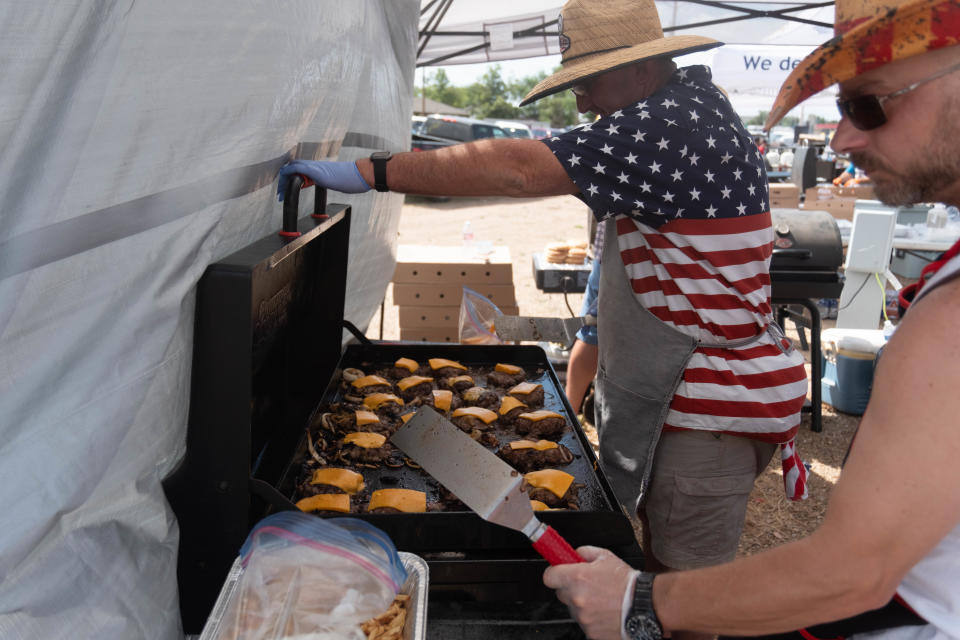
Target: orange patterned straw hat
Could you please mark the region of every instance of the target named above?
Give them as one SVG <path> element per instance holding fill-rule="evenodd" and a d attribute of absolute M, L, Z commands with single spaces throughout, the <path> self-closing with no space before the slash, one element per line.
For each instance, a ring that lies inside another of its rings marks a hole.
<path fill-rule="evenodd" d="M 960 0 L 835 0 L 835 36 L 815 50 L 792 71 L 781 88 L 763 128 L 768 129 L 777 123 L 795 106 L 810 96 L 836 83 L 840 83 L 889 63 L 940 48 L 960 44 Z"/>
<path fill-rule="evenodd" d="M 691 35 L 664 37 L 654 0 L 569 0 L 561 10 L 558 27 L 562 62 L 562 69 L 537 84 L 520 103 L 521 106 L 571 87 L 587 79 L 617 68 L 648 59 L 660 57 L 673 57 L 717 47 L 723 43 L 710 38 Z"/>

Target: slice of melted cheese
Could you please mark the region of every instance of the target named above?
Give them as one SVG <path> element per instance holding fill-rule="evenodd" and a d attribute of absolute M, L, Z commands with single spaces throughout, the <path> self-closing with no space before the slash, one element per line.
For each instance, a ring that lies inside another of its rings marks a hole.
<path fill-rule="evenodd" d="M 382 447 L 386 441 L 386 437 L 380 434 L 369 432 L 353 432 L 345 435 L 343 441 L 344 445 L 349 443 L 362 448 L 368 448 L 372 449 Z"/>
<path fill-rule="evenodd" d="M 497 418 L 497 414 L 491 410 L 480 407 L 472 406 L 470 407 L 463 407 L 458 409 L 453 412 L 452 417 L 471 416 L 476 418 L 487 424 L 489 424 Z"/>
<path fill-rule="evenodd" d="M 452 391 L 446 390 L 435 390 L 432 392 L 433 396 L 434 408 L 444 411 L 449 411 L 451 406 L 453 396 Z"/>
<path fill-rule="evenodd" d="M 299 500 L 296 504 L 297 508 L 304 512 L 321 511 L 333 511 L 345 513 L 350 513 L 350 497 L 344 493 L 339 494 L 320 494 Z"/>
<path fill-rule="evenodd" d="M 368 507 L 369 511 L 383 507 L 390 507 L 402 512 L 415 513 L 426 512 L 426 494 L 421 491 L 406 489 L 380 489 L 372 493 Z"/>
<path fill-rule="evenodd" d="M 314 470 L 310 483 L 316 485 L 327 485 L 336 487 L 348 494 L 355 494 L 364 489 L 363 475 L 347 469 L 329 467 Z"/>
<path fill-rule="evenodd" d="M 532 499 L 530 500 L 531 508 L 535 511 L 546 511 L 551 510 L 550 507 L 541 501 Z"/>
<path fill-rule="evenodd" d="M 467 375 L 460 375 L 452 377 L 446 379 L 448 384 L 452 386 L 461 382 L 468 382 L 472 387 L 474 384 L 474 380 L 471 376 Z"/>
<path fill-rule="evenodd" d="M 543 451 L 555 449 L 559 446 L 557 443 L 550 441 L 541 439 L 536 442 L 529 440 L 521 440 L 511 441 L 509 444 L 510 448 L 515 450 L 524 449 L 534 449 L 538 451 Z"/>
<path fill-rule="evenodd" d="M 548 410 L 539 410 L 531 412 L 520 413 L 517 418 L 524 418 L 532 422 L 536 422 L 548 418 L 564 418 L 561 414 Z"/>
<path fill-rule="evenodd" d="M 547 489 L 559 498 L 563 498 L 575 477 L 565 472 L 554 469 L 545 469 L 527 473 L 524 477 L 529 484 L 535 487 L 540 488 Z"/>
<path fill-rule="evenodd" d="M 505 415 L 515 408 L 520 407 L 526 408 L 527 405 L 515 397 L 509 396 L 504 396 L 501 400 L 499 411 L 500 415 Z"/>
<path fill-rule="evenodd" d="M 395 403 L 402 406 L 404 403 L 402 399 L 395 395 L 390 393 L 374 393 L 364 398 L 363 403 L 368 409 L 375 410 L 381 406 L 388 403 Z"/>
<path fill-rule="evenodd" d="M 442 369 L 440 368 L 450 367 L 467 371 L 466 367 L 458 362 L 441 358 L 433 358 L 428 361 L 432 370 Z"/>
<path fill-rule="evenodd" d="M 419 368 L 419 364 L 415 361 L 411 359 L 407 358 L 400 358 L 394 363 L 395 367 L 405 369 L 413 373 Z"/>
<path fill-rule="evenodd" d="M 353 381 L 351 384 L 354 388 L 361 389 L 369 386 L 378 385 L 389 385 L 388 381 L 382 377 L 375 375 L 367 375 Z"/>
<path fill-rule="evenodd" d="M 404 391 L 409 388 L 425 382 L 429 382 L 433 380 L 433 377 L 415 376 L 409 376 L 400 380 L 397 384 L 398 390 Z"/>
<path fill-rule="evenodd" d="M 414 413 L 410 413 L 400 416 L 401 421 L 405 424 L 414 416 Z"/>
<path fill-rule="evenodd" d="M 533 392 L 542 386 L 538 383 L 522 382 L 510 389 L 507 393 L 512 394 L 527 395 Z"/>
<path fill-rule="evenodd" d="M 510 375 L 516 375 L 522 373 L 523 369 L 520 367 L 515 365 L 500 363 L 495 364 L 495 371 L 503 373 Z"/>
<path fill-rule="evenodd" d="M 355 413 L 356 424 L 358 427 L 370 424 L 380 424 L 380 419 L 376 414 L 369 411 L 361 410 L 357 410 Z"/>

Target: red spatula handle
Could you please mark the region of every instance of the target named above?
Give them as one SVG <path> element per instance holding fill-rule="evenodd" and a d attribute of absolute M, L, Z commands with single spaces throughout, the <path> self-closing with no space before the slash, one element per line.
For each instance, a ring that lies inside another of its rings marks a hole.
<path fill-rule="evenodd" d="M 541 534 L 533 543 L 534 549 L 552 565 L 577 563 L 585 561 L 557 531 L 549 526 L 545 526 Z"/>

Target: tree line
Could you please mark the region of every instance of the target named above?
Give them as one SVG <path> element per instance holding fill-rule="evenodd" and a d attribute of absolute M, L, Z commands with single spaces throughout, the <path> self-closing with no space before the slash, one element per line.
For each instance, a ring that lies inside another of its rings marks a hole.
<path fill-rule="evenodd" d="M 514 106 L 539 82 L 548 76 L 543 72 L 514 81 L 504 80 L 499 64 L 494 64 L 483 74 L 478 82 L 462 87 L 452 85 L 448 76 L 442 68 L 424 76 L 424 87 L 416 89 L 416 95 L 426 97 L 448 105 L 469 110 L 472 117 L 483 119 L 529 120 L 548 123 L 553 127 L 559 128 L 578 123 L 582 120 L 577 110 L 575 96 L 569 91 L 562 91 L 546 97 L 524 107 Z M 767 115 L 765 111 L 743 119 L 744 124 L 763 124 Z M 797 116 L 786 116 L 780 125 L 791 126 L 799 123 Z M 815 122 L 836 122 L 816 116 Z M 595 114 L 588 114 L 586 120 L 592 120 Z M 562 68 L 557 66 L 554 72 Z"/>
<path fill-rule="evenodd" d="M 448 105 L 469 110 L 472 117 L 486 119 L 529 120 L 549 123 L 553 127 L 564 127 L 581 121 L 576 106 L 575 96 L 570 91 L 562 91 L 520 108 L 514 106 L 539 82 L 548 76 L 543 72 L 514 81 L 508 81 L 503 78 L 500 65 L 494 64 L 482 75 L 479 81 L 467 86 L 453 86 L 443 68 L 424 76 L 424 87 L 416 89 L 416 96 L 421 95 Z"/>

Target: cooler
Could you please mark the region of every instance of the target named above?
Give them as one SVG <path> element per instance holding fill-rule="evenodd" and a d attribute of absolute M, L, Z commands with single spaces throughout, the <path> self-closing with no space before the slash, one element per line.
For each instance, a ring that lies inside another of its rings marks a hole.
<path fill-rule="evenodd" d="M 882 330 L 846 329 L 829 329 L 822 332 L 821 340 L 823 356 L 825 363 L 821 384 L 822 401 L 845 413 L 856 415 L 863 415 L 870 397 L 875 363 L 880 350 L 886 342 Z"/>

